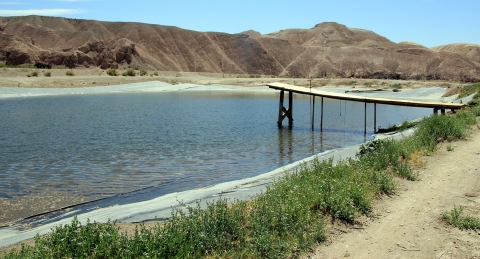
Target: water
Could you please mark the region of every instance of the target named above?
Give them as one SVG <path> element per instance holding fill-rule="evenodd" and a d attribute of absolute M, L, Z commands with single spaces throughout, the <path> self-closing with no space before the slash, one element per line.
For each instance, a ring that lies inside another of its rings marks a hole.
<path fill-rule="evenodd" d="M 128 93 L 64 96 L 53 96 L 0 99 L 0 198 L 9 198 L 52 190 L 71 192 L 88 197 L 105 197 L 128 193 L 137 200 L 147 198 L 139 194 L 148 192 L 150 198 L 172 192 L 208 186 L 217 183 L 255 176 L 323 151 L 360 143 L 372 139 L 373 127 L 373 105 L 368 105 L 367 136 L 363 134 L 364 104 L 325 99 L 323 132 L 319 131 L 319 102 L 317 98 L 315 130 L 310 129 L 310 102 L 308 97 L 294 96 L 294 128 L 278 128 L 276 122 L 278 114 L 278 92 L 273 91 L 264 94 L 235 91 L 184 91 L 160 93 Z M 431 114 L 431 109 L 377 105 L 377 125 L 383 127 Z"/>

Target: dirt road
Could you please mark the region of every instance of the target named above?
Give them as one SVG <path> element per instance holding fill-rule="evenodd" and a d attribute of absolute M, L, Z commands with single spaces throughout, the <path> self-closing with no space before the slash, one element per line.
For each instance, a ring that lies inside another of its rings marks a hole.
<path fill-rule="evenodd" d="M 339 224 L 335 224 L 329 229 L 328 240 L 303 258 L 480 258 L 480 231 L 462 231 L 446 224 L 442 219 L 441 214 L 452 209 L 456 206 L 464 206 L 465 210 L 462 215 L 469 215 L 480 218 L 480 131 L 476 126 L 472 134 L 467 140 L 463 140 L 452 143 L 443 143 L 435 154 L 426 158 L 426 168 L 419 169 L 420 180 L 412 182 L 399 180 L 397 194 L 390 197 L 386 197 L 376 203 L 372 217 L 365 217 L 357 224 L 352 226 Z M 449 145 L 453 146 L 454 151 L 446 151 Z"/>

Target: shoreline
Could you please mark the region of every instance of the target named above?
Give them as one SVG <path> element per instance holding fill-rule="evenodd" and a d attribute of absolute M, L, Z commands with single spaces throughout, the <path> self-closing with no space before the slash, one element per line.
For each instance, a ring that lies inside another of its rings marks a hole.
<path fill-rule="evenodd" d="M 110 219 L 115 220 L 112 216 L 121 213 L 125 213 L 123 216 L 115 218 L 123 222 L 145 222 L 157 218 L 167 218 L 170 214 L 172 206 L 179 206 L 179 200 L 192 205 L 198 198 L 200 193 L 202 198 L 202 205 L 213 199 L 217 199 L 221 196 L 226 197 L 246 199 L 250 198 L 253 194 L 258 193 L 267 184 L 277 177 L 281 177 L 286 170 L 293 170 L 301 164 L 312 160 L 315 156 L 320 155 L 325 159 L 332 156 L 337 159 L 344 159 L 355 155 L 359 145 L 353 146 L 327 151 L 264 174 L 249 178 L 215 185 L 210 187 L 169 194 L 147 201 L 105 208 L 96 209 L 93 211 L 79 215 L 79 219 L 83 224 L 88 217 L 93 221 L 97 221 L 101 222 Z M 51 227 L 60 224 L 66 224 L 70 223 L 72 218 L 68 216 L 73 214 L 77 211 L 73 210 L 62 215 L 68 217 L 61 220 L 32 229 L 21 231 L 16 227 L 8 227 L 0 228 L 1 237 L 0 240 L 0 248 L 7 246 L 32 237 L 37 233 L 45 233 L 49 232 Z M 161 86 L 154 89 L 163 91 L 172 90 L 193 89 L 190 84 L 174 86 L 167 83 L 155 82 Z M 249 87 L 246 89 L 254 91 L 276 92 L 269 89 L 262 85 L 261 88 Z M 247 90 L 242 86 L 223 86 L 225 90 Z M 215 85 L 211 86 L 198 86 L 198 89 L 209 90 L 218 90 L 218 86 Z M 163 208 L 155 207 L 152 203 L 164 203 Z M 134 92 L 136 91 L 127 88 L 125 93 Z M 140 212 L 138 210 L 139 205 L 146 209 Z M 146 83 L 140 84 L 130 84 L 126 86 L 134 85 L 140 86 Z M 335 91 L 344 91 L 340 88 L 334 88 Z M 114 89 L 122 86 L 112 86 Z M 105 90 L 105 86 L 99 88 Z M 67 91 L 72 91 L 69 87 Z M 130 214 L 124 212 L 128 210 Z M 141 87 L 135 89 L 138 91 Z M 186 202 L 187 199 L 190 203 Z"/>
<path fill-rule="evenodd" d="M 387 79 L 336 78 L 285 78 L 266 75 L 229 74 L 202 72 L 153 71 L 148 71 L 148 76 L 110 76 L 106 74 L 106 71 L 99 68 L 88 68 L 73 69 L 74 76 L 67 76 L 65 72 L 71 69 L 48 69 L 20 68 L 4 68 L 0 70 L 0 86 L 4 87 L 21 88 L 78 88 L 92 86 L 109 86 L 114 85 L 158 81 L 168 83 L 173 85 L 182 84 L 187 84 L 210 85 L 214 84 L 244 86 L 256 86 L 274 82 L 280 82 L 300 86 L 311 87 L 349 87 L 377 89 L 379 88 L 388 89 L 393 89 L 394 85 L 401 85 L 402 89 L 412 89 L 436 86 L 447 88 L 455 88 L 465 84 L 460 82 L 446 81 L 391 80 Z M 26 76 L 33 71 L 37 71 L 39 76 Z M 51 76 L 49 77 L 44 76 L 44 72 L 50 72 Z M 125 70 L 116 70 L 121 73 Z"/>
<path fill-rule="evenodd" d="M 325 151 L 263 174 L 244 179 L 217 184 L 212 186 L 179 192 L 170 193 L 150 200 L 122 205 L 113 206 L 104 208 L 95 208 L 89 212 L 76 215 L 78 220 L 83 224 L 87 223 L 87 219 L 93 222 L 98 222 L 117 221 L 121 223 L 129 223 L 160 222 L 170 217 L 172 208 L 182 208 L 180 202 L 187 206 L 193 205 L 200 200 L 200 207 L 205 208 L 207 203 L 220 198 L 225 198 L 230 201 L 237 200 L 246 200 L 259 193 L 265 190 L 267 185 L 276 179 L 283 176 L 287 172 L 291 172 L 303 165 L 310 163 L 313 159 L 317 158 L 321 160 L 333 159 L 334 163 L 349 158 L 354 158 L 361 144 Z M 2 249 L 34 237 L 37 233 L 42 235 L 50 232 L 52 228 L 56 226 L 69 224 L 77 211 L 73 210 L 59 216 L 52 218 L 53 222 L 29 229 L 23 230 L 16 226 L 11 226 L 0 228 L 0 249 Z M 387 138 L 400 139 L 412 135 L 414 130 L 410 129 L 408 130 L 388 135 L 377 135 L 376 139 L 382 139 Z"/>

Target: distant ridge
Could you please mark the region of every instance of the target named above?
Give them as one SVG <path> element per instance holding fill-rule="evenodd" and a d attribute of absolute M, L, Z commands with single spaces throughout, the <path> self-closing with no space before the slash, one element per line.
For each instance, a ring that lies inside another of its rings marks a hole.
<path fill-rule="evenodd" d="M 468 82 L 480 82 L 480 45 L 457 43 L 432 48 L 428 48 L 412 42 L 395 43 L 384 37 L 368 30 L 350 28 L 334 22 L 319 23 L 310 29 L 289 29 L 263 35 L 252 30 L 236 34 L 209 32 L 199 32 L 168 26 L 126 22 L 106 22 L 38 16 L 24 16 L 22 17 L 0 17 L 0 61 L 13 65 L 42 63 L 55 66 L 62 65 L 70 68 L 79 67 L 123 68 L 129 67 L 153 69 L 167 71 L 204 72 L 258 74 L 293 77 L 317 77 L 403 79 L 429 80 L 438 79 Z"/>

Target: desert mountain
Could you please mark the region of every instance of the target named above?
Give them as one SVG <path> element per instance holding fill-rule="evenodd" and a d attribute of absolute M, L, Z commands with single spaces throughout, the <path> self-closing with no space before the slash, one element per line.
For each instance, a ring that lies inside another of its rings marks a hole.
<path fill-rule="evenodd" d="M 97 66 L 103 68 L 144 68 L 168 71 L 208 72 L 254 74 L 260 74 L 295 77 L 352 77 L 398 79 L 432 79 L 459 80 L 469 82 L 480 81 L 480 46 L 472 44 L 453 44 L 431 48 L 427 48 L 415 43 L 407 42 L 395 43 L 371 31 L 351 28 L 335 23 L 321 23 L 310 29 L 290 29 L 263 35 L 253 30 L 235 34 L 208 32 L 198 32 L 174 27 L 139 23 L 107 22 L 36 16 L 0 18 L 0 61 L 11 65 L 30 64 L 61 65 L 72 68 Z"/>

